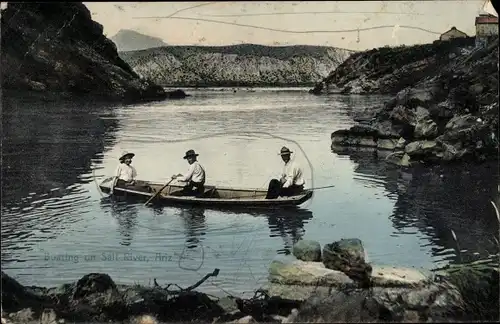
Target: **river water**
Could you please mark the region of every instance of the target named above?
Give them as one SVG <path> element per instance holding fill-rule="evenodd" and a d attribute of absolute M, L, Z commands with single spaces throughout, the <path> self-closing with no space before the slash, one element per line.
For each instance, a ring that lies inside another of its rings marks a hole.
<path fill-rule="evenodd" d="M 151 284 L 154 277 L 160 284 L 173 283 L 187 287 L 216 268 L 220 269 L 220 275 L 200 286 L 200 290 L 216 294 L 226 293 L 239 294 L 249 293 L 266 281 L 268 265 L 277 255 L 290 253 L 291 245 L 300 238 L 317 240 L 323 245 L 342 238 L 360 238 L 364 243 L 370 262 L 433 269 L 449 264 L 487 259 L 498 253 L 498 222 L 490 201 L 496 196 L 498 169 L 495 163 L 470 166 L 420 168 L 405 171 L 389 165 L 368 150 L 358 150 L 347 154 L 331 152 L 330 133 L 353 124 L 351 116 L 356 109 L 381 104 L 387 98 L 374 96 L 312 96 L 301 88 L 262 89 L 252 91 L 225 89 L 190 89 L 192 96 L 183 100 L 119 106 L 87 102 L 57 102 L 4 98 L 3 106 L 2 209 L 2 269 L 25 284 L 51 286 L 75 280 L 90 272 L 108 273 L 119 283 Z M 181 158 L 188 149 L 195 149 L 207 172 L 207 184 L 266 189 L 268 181 L 279 173 L 282 161 L 277 154 L 283 145 L 289 147 L 304 170 L 308 187 L 336 186 L 318 191 L 312 200 L 293 211 L 226 211 L 196 208 L 152 207 L 115 201 L 100 192 L 97 183 L 114 172 L 119 154 L 125 150 L 136 153 L 133 161 L 140 179 L 166 182 L 172 174 L 184 173 L 189 165 Z"/>

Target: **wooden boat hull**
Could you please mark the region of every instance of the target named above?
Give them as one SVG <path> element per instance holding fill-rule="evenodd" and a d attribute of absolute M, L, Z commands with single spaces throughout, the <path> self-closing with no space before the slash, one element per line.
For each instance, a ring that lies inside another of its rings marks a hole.
<path fill-rule="evenodd" d="M 288 197 L 281 197 L 274 199 L 265 199 L 266 194 L 266 190 L 258 189 L 239 189 L 206 185 L 204 193 L 199 196 L 185 196 L 181 195 L 182 185 L 169 185 L 153 200 L 168 204 L 215 206 L 228 207 L 276 207 L 297 206 L 311 199 L 313 195 L 313 191 L 309 190 L 304 190 L 301 194 Z M 119 196 L 124 196 L 146 200 L 152 197 L 159 190 L 164 186 L 164 184 L 145 181 L 140 181 L 137 186 L 115 187 L 113 194 Z M 111 177 L 102 181 L 99 187 L 102 192 L 110 194 L 111 185 L 113 178 Z"/>

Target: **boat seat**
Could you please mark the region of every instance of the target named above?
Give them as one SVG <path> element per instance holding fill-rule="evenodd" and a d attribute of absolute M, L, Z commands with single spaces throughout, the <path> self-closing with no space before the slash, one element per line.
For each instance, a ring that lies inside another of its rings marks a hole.
<path fill-rule="evenodd" d="M 216 187 L 209 186 L 211 187 L 205 187 L 203 193 L 199 195 L 186 195 L 189 197 L 196 197 L 194 196 L 201 198 L 218 198 Z M 182 189 L 180 190 L 173 191 L 168 194 L 171 196 L 185 196 Z"/>
<path fill-rule="evenodd" d="M 216 187 L 205 187 L 205 189 L 201 197 L 206 198 L 216 198 L 215 195 L 216 191 Z"/>

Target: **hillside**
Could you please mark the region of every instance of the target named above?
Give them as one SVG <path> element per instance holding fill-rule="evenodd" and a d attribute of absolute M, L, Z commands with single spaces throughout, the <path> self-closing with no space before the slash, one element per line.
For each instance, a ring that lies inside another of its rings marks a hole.
<path fill-rule="evenodd" d="M 120 51 L 130 51 L 139 50 L 164 46 L 168 45 L 160 38 L 154 37 L 142 34 L 138 32 L 131 30 L 121 30 L 116 34 L 110 38 L 115 44 L 119 52 Z"/>
<path fill-rule="evenodd" d="M 474 46 L 474 37 L 442 42 L 437 41 L 431 44 L 427 44 L 411 46 L 389 47 L 376 48 L 368 51 L 354 53 L 310 91 L 317 94 L 331 92 L 346 94 L 394 94 L 408 86 L 412 85 L 429 75 L 438 70 L 451 59 L 471 50 Z"/>
<path fill-rule="evenodd" d="M 103 26 L 91 19 L 90 11 L 81 3 L 76 2 L 32 3 L 15 3 L 9 2 L 7 8 L 1 12 L 1 59 L 2 89 L 19 93 L 35 92 L 41 95 L 68 96 L 90 96 L 107 100 L 152 100 L 166 98 L 165 90 L 157 85 L 142 79 L 119 57 L 115 44 L 103 35 Z"/>
<path fill-rule="evenodd" d="M 392 99 L 379 107 L 360 112 L 355 119 L 362 123 L 347 130 L 340 130 L 332 133 L 332 147 L 345 146 L 365 146 L 394 151 L 387 159 L 397 164 L 408 166 L 416 162 L 436 163 L 467 160 L 480 161 L 491 159 L 498 159 L 498 43 L 498 37 L 485 48 L 454 46 L 450 43 L 439 45 L 418 46 L 407 48 L 407 52 L 422 53 L 421 48 L 433 48 L 439 50 L 417 60 L 409 60 L 398 69 L 388 70 L 385 75 L 377 75 L 375 86 L 368 91 L 397 92 Z M 366 84 L 367 76 L 379 73 L 379 65 L 372 65 L 371 69 L 366 68 L 360 73 L 342 66 L 330 76 L 330 81 L 344 87 L 350 84 Z M 392 51 L 387 48 L 385 57 L 394 57 L 395 53 L 401 53 L 399 48 Z M 351 76 L 346 76 L 342 71 L 351 70 Z M 357 57 L 374 57 L 365 53 Z M 384 83 L 380 80 L 393 80 L 393 83 Z"/>
<path fill-rule="evenodd" d="M 249 44 L 228 46 L 169 46 L 137 51 L 119 52 L 120 56 L 139 74 L 164 86 L 286 86 L 311 85 L 321 80 L 346 59 L 351 52 L 338 48 L 315 46 L 268 46 Z"/>

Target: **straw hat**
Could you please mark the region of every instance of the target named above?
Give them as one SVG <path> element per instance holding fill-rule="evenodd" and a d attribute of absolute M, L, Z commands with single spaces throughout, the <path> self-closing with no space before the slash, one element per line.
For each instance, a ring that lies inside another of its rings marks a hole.
<path fill-rule="evenodd" d="M 130 152 L 125 151 L 120 155 L 119 159 L 120 161 L 124 160 L 128 155 L 131 158 L 135 156 L 135 154 Z"/>

